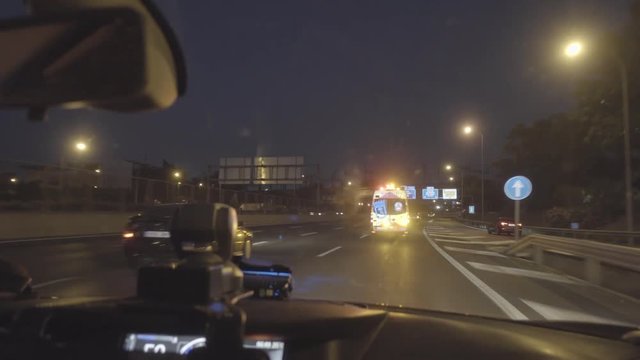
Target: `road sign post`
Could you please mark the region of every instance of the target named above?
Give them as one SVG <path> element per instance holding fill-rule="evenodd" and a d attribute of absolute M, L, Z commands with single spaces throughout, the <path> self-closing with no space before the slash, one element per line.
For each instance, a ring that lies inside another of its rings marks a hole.
<path fill-rule="evenodd" d="M 515 200 L 514 213 L 514 225 L 515 229 L 514 232 L 515 240 L 518 241 L 520 236 L 519 232 L 520 216 L 520 200 Z"/>
<path fill-rule="evenodd" d="M 504 187 L 505 195 L 510 199 L 514 200 L 514 233 L 516 241 L 519 239 L 520 209 L 520 201 L 528 197 L 532 191 L 532 184 L 530 180 L 523 176 L 514 176 L 505 182 Z"/>

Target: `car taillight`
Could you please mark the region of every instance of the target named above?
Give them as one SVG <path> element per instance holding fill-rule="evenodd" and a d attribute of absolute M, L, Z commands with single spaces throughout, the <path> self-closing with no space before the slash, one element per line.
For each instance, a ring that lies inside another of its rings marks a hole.
<path fill-rule="evenodd" d="M 135 234 L 132 232 L 127 232 L 123 233 L 123 238 L 133 238 Z"/>

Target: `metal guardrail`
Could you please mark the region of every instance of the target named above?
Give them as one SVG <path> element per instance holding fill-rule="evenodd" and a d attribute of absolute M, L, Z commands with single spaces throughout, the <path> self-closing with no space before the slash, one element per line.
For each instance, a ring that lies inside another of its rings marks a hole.
<path fill-rule="evenodd" d="M 532 258 L 536 263 L 543 264 L 546 252 L 554 252 L 584 259 L 584 278 L 588 281 L 600 285 L 602 282 L 602 265 L 605 264 L 616 266 L 616 267 L 640 273 L 640 248 L 633 248 L 626 246 L 622 246 L 587 240 L 567 238 L 546 235 L 532 234 L 522 239 L 505 250 L 504 253 L 508 255 L 516 255 L 530 247 L 532 248 Z"/>
<path fill-rule="evenodd" d="M 575 229 L 546 227 L 530 226 L 525 225 L 522 231 L 523 236 L 535 234 L 546 235 L 569 238 L 594 241 L 604 243 L 626 246 L 640 246 L 640 232 L 633 232 L 613 230 L 597 230 Z M 477 220 L 465 219 L 459 219 L 457 220 L 467 225 L 479 228 L 484 229 L 489 225 L 493 225 L 493 222 L 489 222 Z"/>
<path fill-rule="evenodd" d="M 526 229 L 528 229 L 530 233 L 563 237 L 570 237 L 576 239 L 582 239 L 621 245 L 636 246 L 640 245 L 640 232 L 634 232 L 611 230 L 595 230 L 575 229 L 557 228 L 541 227 L 527 226 Z"/>

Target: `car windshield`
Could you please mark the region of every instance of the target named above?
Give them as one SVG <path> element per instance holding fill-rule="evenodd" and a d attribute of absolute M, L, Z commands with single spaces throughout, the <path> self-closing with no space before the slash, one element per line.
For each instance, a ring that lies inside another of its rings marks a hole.
<path fill-rule="evenodd" d="M 132 296 L 136 290 L 136 269 L 152 259 L 161 245 L 164 257 L 185 255 L 170 252 L 170 230 L 152 221 L 170 219 L 176 204 L 226 203 L 238 210 L 238 218 L 250 233 L 234 244 L 233 260 L 287 265 L 296 281 L 290 298 L 378 304 L 526 321 L 569 321 L 640 325 L 639 219 L 640 169 L 640 1 L 517 0 L 503 1 L 420 0 L 355 2 L 347 1 L 200 1 L 154 0 L 176 35 L 185 58 L 188 77 L 186 93 L 167 110 L 123 113 L 103 110 L 52 108 L 42 123 L 29 122 L 24 111 L 0 109 L 0 258 L 21 264 L 31 272 L 34 290 L 41 296 Z M 2 19 L 28 14 L 20 0 L 2 1 Z M 397 199 L 373 200 L 378 190 L 399 194 Z M 136 213 L 141 226 L 127 227 Z"/>
<path fill-rule="evenodd" d="M 143 211 L 137 219 L 139 221 L 145 222 L 146 221 L 170 221 L 176 213 L 176 207 L 172 206 L 168 206 L 153 206 L 148 208 Z"/>

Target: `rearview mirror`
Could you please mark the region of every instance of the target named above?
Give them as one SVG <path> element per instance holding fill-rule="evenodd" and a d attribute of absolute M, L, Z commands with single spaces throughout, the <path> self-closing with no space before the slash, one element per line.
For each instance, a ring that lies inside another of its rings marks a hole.
<path fill-rule="evenodd" d="M 54 106 L 73 108 L 91 107 L 128 112 L 166 108 L 174 103 L 184 90 L 186 81 L 182 54 L 171 30 L 159 17 L 159 13 L 151 11 L 142 4 L 148 2 L 132 2 L 126 6 L 106 8 L 78 8 L 67 12 L 39 7 L 31 9 L 34 16 L 0 21 L 0 50 L 4 54 L 0 59 L 0 106 L 29 108 L 32 119 L 43 118 L 47 108 Z"/>

